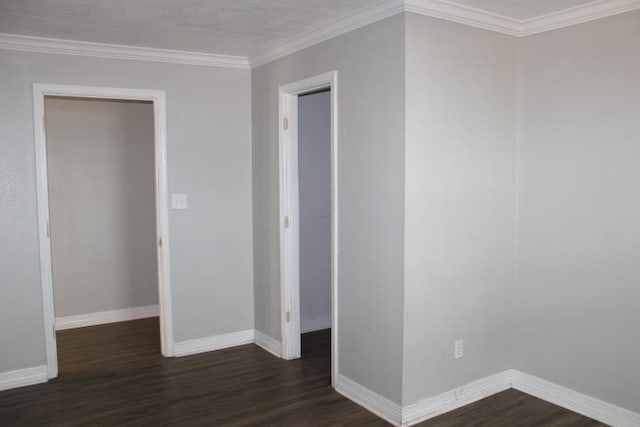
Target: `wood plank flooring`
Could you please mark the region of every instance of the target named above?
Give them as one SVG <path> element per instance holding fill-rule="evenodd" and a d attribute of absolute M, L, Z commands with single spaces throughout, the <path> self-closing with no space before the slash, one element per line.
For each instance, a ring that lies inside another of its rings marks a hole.
<path fill-rule="evenodd" d="M 247 345 L 194 356 L 165 359 L 160 354 L 158 318 L 154 318 L 62 331 L 58 333 L 60 378 L 43 384 L 0 392 L 0 426 L 248 426 L 387 426 L 385 422 L 337 393 L 330 386 L 330 331 L 321 331 L 303 335 L 303 358 L 293 361 L 283 361 L 254 345 Z M 601 426 L 596 422 L 521 393 L 510 390 L 421 424 L 420 426 L 458 427 L 466 426 L 543 426 L 559 427 Z"/>

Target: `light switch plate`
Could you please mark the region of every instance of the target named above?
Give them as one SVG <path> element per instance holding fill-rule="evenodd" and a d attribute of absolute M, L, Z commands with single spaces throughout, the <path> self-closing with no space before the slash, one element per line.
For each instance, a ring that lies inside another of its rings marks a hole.
<path fill-rule="evenodd" d="M 462 340 L 456 340 L 454 346 L 454 358 L 457 359 L 462 358 L 464 354 L 464 341 Z"/>
<path fill-rule="evenodd" d="M 171 205 L 172 209 L 177 210 L 183 210 L 187 209 L 187 195 L 185 194 L 172 194 L 171 197 Z"/>

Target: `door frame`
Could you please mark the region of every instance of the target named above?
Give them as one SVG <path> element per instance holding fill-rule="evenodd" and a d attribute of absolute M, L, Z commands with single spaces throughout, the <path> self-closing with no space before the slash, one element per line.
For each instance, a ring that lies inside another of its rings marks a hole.
<path fill-rule="evenodd" d="M 47 366 L 47 375 L 49 379 L 57 377 L 58 373 L 52 267 L 52 260 L 50 234 L 50 222 L 45 115 L 45 96 L 53 96 L 148 101 L 153 102 L 154 116 L 156 227 L 156 241 L 157 251 L 161 349 L 163 356 L 169 357 L 174 355 L 173 328 L 170 280 L 169 221 L 167 162 L 166 96 L 164 91 L 155 90 L 65 85 L 34 83 L 33 89 L 34 124 L 37 194 L 38 228 L 45 342 Z"/>
<path fill-rule="evenodd" d="M 293 359 L 301 357 L 300 317 L 299 210 L 298 139 L 298 97 L 303 94 L 326 88 L 330 89 L 331 105 L 331 299 L 332 303 L 331 324 L 331 381 L 334 388 L 338 367 L 338 215 L 338 100 L 337 71 L 331 71 L 288 84 L 279 87 L 279 162 L 280 246 L 281 296 L 281 321 L 282 355 L 283 359 Z"/>

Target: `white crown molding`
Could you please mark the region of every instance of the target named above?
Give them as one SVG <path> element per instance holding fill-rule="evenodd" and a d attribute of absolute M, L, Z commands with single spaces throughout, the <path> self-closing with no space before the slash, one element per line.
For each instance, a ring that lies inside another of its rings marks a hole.
<path fill-rule="evenodd" d="M 254 68 L 320 43 L 335 37 L 349 32 L 397 14 L 403 12 L 405 3 L 401 0 L 383 0 L 371 6 L 362 8 L 344 17 L 334 21 L 320 28 L 306 32 L 290 39 L 278 47 L 263 54 L 258 55 L 250 59 L 251 68 Z"/>
<path fill-rule="evenodd" d="M 247 57 L 220 55 L 197 52 L 119 45 L 37 37 L 0 33 L 0 49 L 6 49 L 18 51 L 81 56 L 116 59 L 147 61 L 200 66 L 249 69 L 249 63 Z"/>
<path fill-rule="evenodd" d="M 487 11 L 459 4 L 446 0 L 405 0 L 405 11 L 412 13 L 433 17 L 518 37 L 522 37 L 591 21 L 638 9 L 640 9 L 640 0 L 598 0 L 572 8 L 525 20 L 519 20 L 492 13 Z"/>
<path fill-rule="evenodd" d="M 149 306 L 144 306 L 113 310 L 76 315 L 71 316 L 57 317 L 55 323 L 56 330 L 61 330 L 84 327 L 133 320 L 159 316 L 159 305 L 151 305 Z"/>
<path fill-rule="evenodd" d="M 446 0 L 384 0 L 374 5 L 361 9 L 343 18 L 337 20 L 323 27 L 302 34 L 289 40 L 280 46 L 263 54 L 250 58 L 250 63 L 252 68 L 268 63 L 330 39 L 365 26 L 402 12 L 412 13 L 445 20 L 517 37 L 522 37 L 590 21 L 634 10 L 640 9 L 640 0 L 599 0 L 566 10 L 526 20 L 519 20 Z"/>
<path fill-rule="evenodd" d="M 518 37 L 522 23 L 517 20 L 476 8 L 444 0 L 406 0 L 404 10 L 407 12 L 441 19 L 466 25 L 484 29 Z"/>
<path fill-rule="evenodd" d="M 519 22 L 521 27 L 518 35 L 522 37 L 591 21 L 635 10 L 640 8 L 640 0 L 597 0 L 593 2 L 558 12 Z"/>
<path fill-rule="evenodd" d="M 208 53 L 86 42 L 0 33 L 0 48 L 19 51 L 145 61 L 202 66 L 248 69 L 257 67 L 402 12 L 412 13 L 445 20 L 517 37 L 522 37 L 570 26 L 640 9 L 640 0 L 598 0 L 565 10 L 526 20 L 518 20 L 476 8 L 458 4 L 448 0 L 382 0 L 372 6 L 366 7 L 317 29 L 302 34 L 292 38 L 275 48 L 251 58 L 239 56 L 219 55 Z"/>

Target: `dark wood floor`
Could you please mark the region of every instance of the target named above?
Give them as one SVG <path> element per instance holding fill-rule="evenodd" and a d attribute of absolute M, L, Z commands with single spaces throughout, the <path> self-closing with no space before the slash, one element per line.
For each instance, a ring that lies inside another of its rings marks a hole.
<path fill-rule="evenodd" d="M 165 426 L 169 425 L 296 426 L 387 426 L 384 421 L 338 394 L 330 386 L 330 331 L 322 331 L 303 335 L 303 358 L 293 361 L 283 361 L 252 344 L 189 357 L 165 359 L 160 355 L 158 319 L 154 318 L 58 332 L 60 378 L 44 384 L 0 392 L 0 426 Z M 448 427 L 477 426 L 595 426 L 601 424 L 515 391 L 507 391 L 419 425 Z"/>

